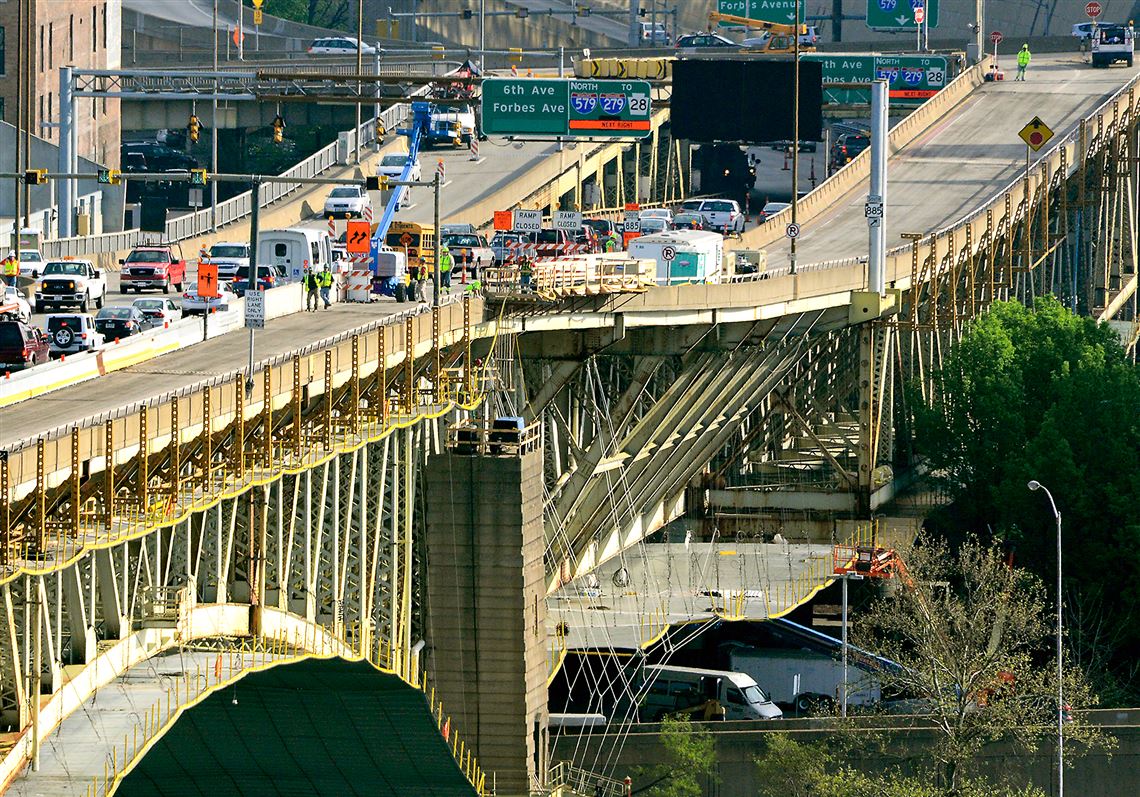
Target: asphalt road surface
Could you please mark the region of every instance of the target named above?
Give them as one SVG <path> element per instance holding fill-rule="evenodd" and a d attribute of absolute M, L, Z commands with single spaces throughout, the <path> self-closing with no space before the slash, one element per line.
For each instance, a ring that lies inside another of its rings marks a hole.
<path fill-rule="evenodd" d="M 1035 56 L 1026 82 L 1005 81 L 984 84 L 941 121 L 889 160 L 886 212 L 887 247 L 902 245 L 901 232 L 932 232 L 967 215 L 1025 171 L 1026 146 L 1016 133 L 1037 115 L 1061 137 L 1073 130 L 1081 118 L 1135 75 L 1134 69 L 1094 69 L 1074 54 Z M 870 184 L 866 180 L 835 201 L 825 213 L 804 225 L 796 247 L 800 265 L 868 254 L 868 232 L 863 208 Z M 787 258 L 788 245 L 783 241 L 767 248 L 770 263 L 781 265 Z"/>

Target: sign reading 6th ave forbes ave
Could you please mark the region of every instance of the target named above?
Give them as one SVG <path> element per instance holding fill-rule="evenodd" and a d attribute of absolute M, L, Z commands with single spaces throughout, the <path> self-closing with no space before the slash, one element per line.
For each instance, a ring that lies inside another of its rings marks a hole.
<path fill-rule="evenodd" d="M 512 78 L 486 78 L 482 85 L 482 128 L 487 135 L 519 135 L 641 138 L 650 134 L 651 86 L 646 81 Z"/>

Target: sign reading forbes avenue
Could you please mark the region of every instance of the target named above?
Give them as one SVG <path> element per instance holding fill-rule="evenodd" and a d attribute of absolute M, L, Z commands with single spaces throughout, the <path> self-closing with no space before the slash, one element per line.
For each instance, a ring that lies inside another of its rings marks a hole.
<path fill-rule="evenodd" d="M 487 78 L 482 85 L 482 130 L 489 135 L 578 136 L 585 137 L 645 137 L 650 133 L 651 87 L 646 81 L 512 78 Z"/>

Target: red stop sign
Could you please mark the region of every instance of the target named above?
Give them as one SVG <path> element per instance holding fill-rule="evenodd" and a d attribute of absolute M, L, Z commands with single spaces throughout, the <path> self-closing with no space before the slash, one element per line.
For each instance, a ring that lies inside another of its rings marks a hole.
<path fill-rule="evenodd" d="M 990 37 L 991 42 L 995 44 L 999 44 L 1004 39 L 1003 35 L 1000 31 L 996 31 L 991 32 Z"/>
<path fill-rule="evenodd" d="M 922 5 L 913 9 L 914 13 L 914 17 L 916 24 L 923 24 L 925 17 L 925 9 Z"/>
<path fill-rule="evenodd" d="M 1085 13 L 1091 20 L 1099 17 L 1102 12 L 1102 8 L 1101 3 L 1094 0 L 1093 2 L 1088 2 L 1085 7 Z"/>

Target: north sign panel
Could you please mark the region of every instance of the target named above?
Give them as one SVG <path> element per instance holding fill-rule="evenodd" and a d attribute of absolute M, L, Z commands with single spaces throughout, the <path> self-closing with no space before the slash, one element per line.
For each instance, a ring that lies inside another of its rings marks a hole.
<path fill-rule="evenodd" d="M 489 78 L 482 83 L 482 130 L 489 135 L 520 135 L 642 138 L 650 133 L 651 85 L 644 81 L 575 79 Z"/>
<path fill-rule="evenodd" d="M 949 79 L 947 58 L 939 56 L 892 56 L 808 54 L 801 55 L 801 60 L 821 62 L 823 72 L 824 104 L 869 104 L 869 92 L 856 89 L 828 89 L 829 84 L 869 84 L 878 78 L 888 80 L 891 101 L 906 104 L 921 103 L 933 96 L 946 85 Z"/>

